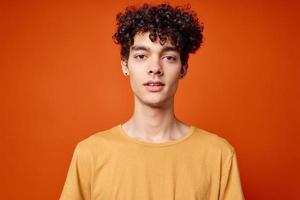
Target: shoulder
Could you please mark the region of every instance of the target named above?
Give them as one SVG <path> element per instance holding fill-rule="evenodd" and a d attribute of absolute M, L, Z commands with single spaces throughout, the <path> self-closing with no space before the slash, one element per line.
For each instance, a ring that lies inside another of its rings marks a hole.
<path fill-rule="evenodd" d="M 98 152 L 100 151 L 102 152 L 106 147 L 110 145 L 110 144 L 113 140 L 114 137 L 117 137 L 117 131 L 118 127 L 117 125 L 105 130 L 99 131 L 91 135 L 87 138 L 81 141 L 77 144 L 76 150 L 81 152 L 92 153 Z"/>
<path fill-rule="evenodd" d="M 229 156 L 232 156 L 235 152 L 234 147 L 224 138 L 214 133 L 195 127 L 194 138 L 194 142 L 195 142 L 199 145 L 200 145 L 208 151 L 212 152 L 225 154 Z"/>

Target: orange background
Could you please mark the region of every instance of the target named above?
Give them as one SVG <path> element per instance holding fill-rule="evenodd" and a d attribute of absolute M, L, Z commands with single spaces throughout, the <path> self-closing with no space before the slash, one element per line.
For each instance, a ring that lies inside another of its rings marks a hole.
<path fill-rule="evenodd" d="M 63 186 L 74 147 L 81 140 L 94 133 L 125 121 L 129 118 L 133 108 L 133 100 L 128 78 L 122 75 L 120 66 L 119 49 L 112 41 L 111 37 L 115 29 L 115 14 L 134 1 L 109 1 L 105 3 L 98 1 L 51 1 L 40 3 L 36 1 L 5 2 L 1 1 L 0 8 L 0 131 L 1 135 L 0 146 L 1 199 L 14 199 L 47 200 L 58 199 Z M 218 1 L 189 1 L 205 25 L 205 43 L 198 53 L 191 56 L 189 72 L 186 78 L 182 80 L 176 98 L 175 112 L 181 120 L 224 137 L 235 147 L 238 157 L 241 176 L 246 199 L 260 200 L 299 199 L 300 162 L 299 149 L 300 140 L 299 115 L 300 77 L 299 48 L 299 3 L 295 1 L 258 1 Z M 187 1 L 173 1 L 181 4 Z"/>

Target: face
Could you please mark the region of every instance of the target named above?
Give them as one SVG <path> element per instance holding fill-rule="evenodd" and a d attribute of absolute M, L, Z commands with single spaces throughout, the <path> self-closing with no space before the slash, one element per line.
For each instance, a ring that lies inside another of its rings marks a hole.
<path fill-rule="evenodd" d="M 173 103 L 179 80 L 186 74 L 187 67 L 181 64 L 180 54 L 172 44 L 168 41 L 163 45 L 160 44 L 158 40 L 153 43 L 149 38 L 149 33 L 140 33 L 135 35 L 134 39 L 134 43 L 130 48 L 129 57 L 127 61 L 121 61 L 123 74 L 129 74 L 131 87 L 135 97 L 135 100 L 143 104 L 153 107 L 164 107 Z"/>

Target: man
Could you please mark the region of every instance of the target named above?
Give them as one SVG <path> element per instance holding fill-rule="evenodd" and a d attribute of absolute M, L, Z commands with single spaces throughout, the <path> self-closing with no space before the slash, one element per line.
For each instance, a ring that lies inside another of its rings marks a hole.
<path fill-rule="evenodd" d="M 66 200 L 89 199 L 98 200 L 174 200 L 240 200 L 244 199 L 241 187 L 236 157 L 233 147 L 225 140 L 213 134 L 198 128 L 186 124 L 176 118 L 174 112 L 174 98 L 179 81 L 187 74 L 189 53 L 195 52 L 201 46 L 203 26 L 199 23 L 195 14 L 187 8 L 173 7 L 167 4 L 162 4 L 155 6 L 144 4 L 141 8 L 128 7 L 124 13 L 117 14 L 117 31 L 113 37 L 117 43 L 121 45 L 121 64 L 124 75 L 129 77 L 134 96 L 134 112 L 130 119 L 124 123 L 93 135 L 77 145 L 72 160 L 65 185 L 60 200 Z"/>

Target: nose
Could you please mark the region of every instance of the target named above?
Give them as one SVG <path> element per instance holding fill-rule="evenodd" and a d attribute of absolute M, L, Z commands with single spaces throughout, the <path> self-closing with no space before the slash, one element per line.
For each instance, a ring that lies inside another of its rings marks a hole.
<path fill-rule="evenodd" d="M 160 60 L 153 62 L 152 61 L 151 65 L 148 70 L 148 74 L 151 75 L 155 75 L 162 76 L 163 74 L 163 70 L 160 62 L 158 61 Z"/>

